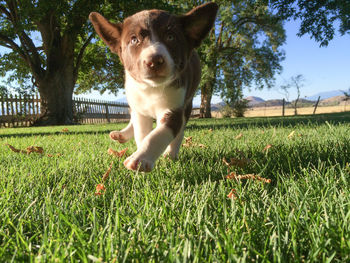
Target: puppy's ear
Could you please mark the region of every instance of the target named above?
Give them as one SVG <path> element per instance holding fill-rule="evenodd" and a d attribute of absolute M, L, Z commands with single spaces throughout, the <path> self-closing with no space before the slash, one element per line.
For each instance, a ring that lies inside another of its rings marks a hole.
<path fill-rule="evenodd" d="M 93 25 L 95 29 L 95 30 L 101 38 L 103 40 L 113 53 L 119 54 L 120 50 L 120 41 L 122 30 L 122 24 L 114 24 L 110 22 L 105 18 L 97 12 L 93 12 L 89 14 L 89 18 Z"/>
<path fill-rule="evenodd" d="M 186 35 L 191 43 L 192 41 L 194 47 L 198 47 L 203 39 L 205 38 L 213 26 L 216 16 L 218 9 L 218 5 L 215 3 L 206 3 L 195 8 L 186 14 L 181 18 L 183 27 Z"/>

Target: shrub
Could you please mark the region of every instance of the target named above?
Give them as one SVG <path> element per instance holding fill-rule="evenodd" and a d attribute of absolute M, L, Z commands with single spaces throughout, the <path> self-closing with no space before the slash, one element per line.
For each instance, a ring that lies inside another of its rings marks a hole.
<path fill-rule="evenodd" d="M 234 109 L 230 106 L 227 104 L 221 108 L 220 111 L 221 115 L 225 118 L 228 118 L 233 116 L 234 114 Z"/>
<path fill-rule="evenodd" d="M 248 105 L 249 101 L 245 99 L 242 99 L 236 102 L 235 103 L 233 107 L 233 115 L 236 117 L 244 117 L 245 112 L 248 110 Z"/>

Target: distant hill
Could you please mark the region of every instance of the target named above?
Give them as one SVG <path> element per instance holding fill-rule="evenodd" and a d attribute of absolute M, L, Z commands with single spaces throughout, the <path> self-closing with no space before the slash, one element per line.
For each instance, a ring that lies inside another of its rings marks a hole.
<path fill-rule="evenodd" d="M 321 92 L 311 96 L 307 97 L 304 98 L 311 101 L 317 101 L 318 97 L 320 96 L 321 101 L 322 100 L 337 96 L 339 96 L 343 95 L 343 92 L 340 90 L 332 90 L 334 91 Z"/>
<path fill-rule="evenodd" d="M 251 96 L 244 98 L 249 101 L 248 105 L 249 107 L 253 107 L 258 104 L 264 102 L 265 100 L 259 97 Z"/>
<path fill-rule="evenodd" d="M 341 96 L 336 96 L 322 100 L 320 102 L 320 106 L 330 106 L 341 105 L 345 103 L 344 100 L 345 96 L 343 95 L 339 95 Z"/>
<path fill-rule="evenodd" d="M 221 103 L 211 104 L 211 110 L 214 111 L 221 111 L 219 110 L 227 104 L 224 102 L 219 102 Z"/>
<path fill-rule="evenodd" d="M 254 107 L 265 107 L 282 106 L 283 104 L 283 100 L 279 99 L 275 99 L 273 100 L 268 100 L 255 105 Z M 290 102 L 286 102 L 285 105 L 291 104 L 290 103 Z"/>
<path fill-rule="evenodd" d="M 315 101 L 310 100 L 302 98 L 300 98 L 297 105 L 299 106 L 297 107 L 304 107 L 313 106 L 315 103 Z M 294 100 L 290 102 L 292 103 L 291 104 L 295 105 L 293 104 L 295 104 L 295 100 Z"/>

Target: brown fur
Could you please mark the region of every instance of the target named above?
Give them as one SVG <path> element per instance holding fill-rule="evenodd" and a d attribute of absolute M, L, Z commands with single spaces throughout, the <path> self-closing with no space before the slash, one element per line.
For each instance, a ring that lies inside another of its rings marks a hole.
<path fill-rule="evenodd" d="M 173 159 L 177 156 L 183 135 L 183 129 L 190 116 L 192 108 L 192 100 L 200 81 L 201 72 L 199 56 L 194 49 L 198 47 L 213 26 L 218 6 L 214 3 L 207 3 L 193 9 L 185 15 L 176 16 L 161 10 L 145 10 L 125 19 L 123 23 L 115 24 L 111 23 L 99 14 L 94 12 L 90 14 L 90 19 L 96 31 L 113 52 L 118 55 L 126 70 L 126 93 L 130 107 L 134 110 L 132 118 L 128 126 L 120 132 L 112 132 L 111 138 L 123 143 L 135 135 L 138 150 L 125 160 L 124 165 L 129 169 L 135 170 L 139 168 L 144 171 L 150 171 L 156 160 L 166 148 Z M 157 127 L 152 132 L 148 131 L 152 126 L 152 118 L 157 120 Z"/>
<path fill-rule="evenodd" d="M 172 130 L 174 137 L 178 134 L 181 128 L 182 127 L 178 124 L 181 123 L 184 115 L 183 109 L 178 109 L 170 112 L 166 113 L 160 121 L 162 123 Z"/>

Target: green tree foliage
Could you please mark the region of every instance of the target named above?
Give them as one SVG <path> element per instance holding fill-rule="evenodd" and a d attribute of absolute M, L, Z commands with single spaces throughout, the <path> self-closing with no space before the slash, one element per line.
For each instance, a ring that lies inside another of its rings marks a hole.
<path fill-rule="evenodd" d="M 73 92 L 84 92 L 92 88 L 102 91 L 108 90 L 116 91 L 123 85 L 123 71 L 117 56 L 111 55 L 110 51 L 104 46 L 97 36 L 88 20 L 88 16 L 91 11 L 97 11 L 102 13 L 111 20 L 120 21 L 126 16 L 151 6 L 158 8 L 171 9 L 166 2 L 151 0 L 142 1 L 74 0 L 57 0 L 53 1 L 43 0 L 0 0 L 0 45 L 7 48 L 8 52 L 1 54 L 0 75 L 5 78 L 7 86 L 15 86 L 25 90 L 34 89 L 38 90 L 43 100 L 41 107 L 43 114 L 38 124 L 68 124 L 73 122 L 72 99 Z M 92 41 L 95 45 L 89 45 Z"/>
<path fill-rule="evenodd" d="M 61 1 L 0 0 L 0 45 L 8 48 L 9 52 L 1 55 L 0 73 L 7 76 L 7 83 L 19 86 L 23 89 L 36 86 L 43 100 L 41 107 L 43 115 L 41 120 L 43 124 L 64 124 L 73 122 L 72 101 L 72 95 L 85 49 L 93 37 L 90 27 L 87 22 L 87 17 L 90 11 L 99 8 L 98 2 L 81 0 L 71 1 Z"/>
<path fill-rule="evenodd" d="M 337 31 L 342 35 L 349 34 L 350 32 L 350 1 L 346 0 L 324 0 L 320 1 L 300 0 L 271 0 L 270 2 L 272 7 L 277 9 L 282 19 L 288 19 L 292 18 L 301 20 L 301 24 L 298 35 L 301 36 L 305 34 L 308 34 L 323 46 L 327 46 L 328 44 L 333 38 Z"/>
<path fill-rule="evenodd" d="M 246 111 L 248 110 L 249 106 L 249 101 L 245 99 L 240 99 L 242 100 L 237 100 L 233 103 L 224 105 L 220 110 L 220 114 L 221 113 L 223 117 L 233 117 L 231 116 L 238 117 L 244 117 Z"/>
<path fill-rule="evenodd" d="M 215 26 L 210 35 L 204 42 L 199 50 L 199 52 L 202 62 L 202 68 L 203 74 L 200 86 L 201 94 L 201 117 L 211 117 L 210 106 L 211 98 L 214 93 L 220 94 L 229 105 L 242 99 L 242 90 L 254 84 L 257 88 L 270 87 L 273 82 L 275 74 L 281 71 L 281 67 L 280 63 L 284 57 L 284 53 L 280 48 L 285 41 L 285 32 L 283 28 L 282 22 L 279 17 L 275 16 L 268 6 L 262 1 L 222 0 L 217 2 L 220 7 Z"/>
<path fill-rule="evenodd" d="M 122 21 L 126 17 L 140 10 L 154 8 L 164 9 L 179 14 L 205 2 L 203 1 L 176 0 L 161 1 L 149 0 L 143 1 L 129 0 L 114 1 L 102 0 L 91 1 L 85 0 L 58 0 L 54 1 L 40 0 L 0 0 L 0 44 L 10 51 L 1 55 L 0 74 L 6 77 L 7 84 L 29 90 L 34 89 L 39 91 L 43 101 L 42 108 L 44 113 L 41 124 L 60 124 L 71 123 L 73 119 L 72 104 L 72 94 L 84 92 L 94 89 L 101 91 L 110 90 L 116 92 L 123 86 L 123 70 L 117 56 L 112 54 L 96 35 L 87 19 L 88 15 L 91 11 L 97 11 L 114 22 Z M 280 62 L 283 56 L 280 46 L 286 41 L 282 24 L 263 1 L 219 0 L 220 9 L 215 28 L 199 50 L 202 62 L 203 78 L 200 86 L 202 99 L 202 116 L 210 117 L 210 105 L 211 97 L 215 92 L 221 94 L 228 102 L 239 101 L 243 88 L 254 84 L 259 88 L 270 86 L 275 73 L 281 70 Z"/>

